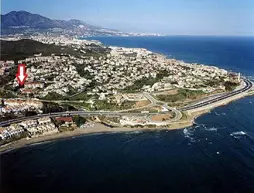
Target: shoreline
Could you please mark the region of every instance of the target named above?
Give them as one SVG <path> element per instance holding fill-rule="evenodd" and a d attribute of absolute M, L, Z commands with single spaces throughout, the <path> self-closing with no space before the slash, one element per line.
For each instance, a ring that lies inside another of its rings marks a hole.
<path fill-rule="evenodd" d="M 181 129 L 193 125 L 191 124 L 194 124 L 189 121 L 185 122 L 187 123 L 183 123 L 173 124 L 172 124 L 171 128 L 170 126 L 163 128 L 154 128 L 144 127 L 140 128 L 136 127 L 133 128 L 129 127 L 108 127 L 101 123 L 94 123 L 94 127 L 93 128 L 89 128 L 81 129 L 79 128 L 73 131 L 67 131 L 65 132 L 42 136 L 37 137 L 28 139 L 24 138 L 4 145 L 0 147 L 0 154 L 4 153 L 31 145 L 39 143 L 49 142 L 57 140 L 67 139 L 75 137 L 92 135 L 93 134 L 101 134 L 122 133 L 126 132 L 149 131 L 157 131 Z"/>
<path fill-rule="evenodd" d="M 102 123 L 94 122 L 94 127 L 90 128 L 81 129 L 79 128 L 73 131 L 68 131 L 49 135 L 41 136 L 29 139 L 24 138 L 4 145 L 0 147 L 0 154 L 1 154 L 18 149 L 31 145 L 39 143 L 44 143 L 53 141 L 58 140 L 73 138 L 73 137 L 86 136 L 94 134 L 106 134 L 117 133 L 132 132 L 145 131 L 143 132 L 150 131 L 161 131 L 181 129 L 192 126 L 197 118 L 203 115 L 208 113 L 214 109 L 221 106 L 225 106 L 230 103 L 243 98 L 254 95 L 254 91 L 250 93 L 245 93 L 244 95 L 240 95 L 235 98 L 215 104 L 204 109 L 192 112 L 186 112 L 186 120 L 181 120 L 173 123 L 164 127 L 133 127 L 135 128 L 129 127 L 110 127 L 106 126 Z"/>

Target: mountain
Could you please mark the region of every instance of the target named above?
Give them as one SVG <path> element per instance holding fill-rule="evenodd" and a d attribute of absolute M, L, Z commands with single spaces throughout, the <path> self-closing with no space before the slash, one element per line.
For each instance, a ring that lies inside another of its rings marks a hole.
<path fill-rule="evenodd" d="M 38 28 L 46 29 L 49 28 L 64 28 L 64 22 L 53 20 L 50 19 L 39 15 L 37 14 L 32 14 L 28 12 L 24 11 L 13 11 L 4 15 L 1 15 L 1 27 L 5 28 L 20 27 L 25 26 L 23 27 Z"/>
<path fill-rule="evenodd" d="M 53 20 L 43 16 L 37 14 L 33 14 L 25 11 L 12 11 L 4 15 L 1 15 L 1 26 L 2 34 L 28 33 L 39 32 L 52 32 L 59 33 L 63 32 L 68 34 L 69 33 L 73 35 L 116 35 L 121 32 L 114 30 L 99 27 L 87 24 L 84 22 L 79 20 L 73 19 L 67 21 L 65 20 Z"/>

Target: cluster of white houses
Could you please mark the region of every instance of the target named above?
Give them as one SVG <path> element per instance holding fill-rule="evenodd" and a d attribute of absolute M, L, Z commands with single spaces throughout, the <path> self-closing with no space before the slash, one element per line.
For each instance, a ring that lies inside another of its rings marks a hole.
<path fill-rule="evenodd" d="M 37 99 L 28 99 L 26 100 L 17 98 L 15 99 L 2 99 L 4 104 L 5 105 L 0 106 L 0 114 L 3 113 L 17 113 L 22 112 L 26 110 L 31 110 L 40 112 L 44 104 Z"/>
<path fill-rule="evenodd" d="M 57 133 L 58 131 L 58 129 L 52 121 L 50 117 L 44 117 L 34 120 L 29 120 L 21 122 L 17 124 L 13 124 L 7 127 L 4 127 L 0 128 L 0 138 L 3 140 L 17 136 L 21 136 L 20 135 L 25 132 L 31 137 L 35 137 L 37 136 L 50 134 Z"/>
<path fill-rule="evenodd" d="M 78 92 L 82 91 L 86 86 L 93 81 L 80 76 L 76 68 L 73 64 L 78 64 L 82 63 L 83 59 L 79 59 L 72 56 L 66 57 L 68 56 L 54 56 L 52 53 L 52 56 L 36 56 L 28 58 L 18 62 L 20 63 L 33 64 L 37 64 L 27 68 L 26 74 L 29 74 L 23 89 L 21 89 L 22 94 L 33 94 L 34 96 L 43 97 L 47 95 L 48 93 L 55 92 L 64 96 L 68 92 L 73 89 Z M 14 81 L 10 83 L 14 87 L 18 86 L 18 82 L 15 78 Z"/>
<path fill-rule="evenodd" d="M 181 61 L 173 59 L 169 59 L 162 55 L 156 54 L 141 48 L 108 47 L 110 51 L 100 54 L 96 57 L 83 54 L 89 45 L 96 45 L 106 49 L 101 43 L 88 40 L 71 39 L 64 37 L 55 37 L 39 36 L 30 38 L 49 44 L 53 43 L 61 45 L 68 45 L 76 50 L 81 50 L 80 56 L 68 55 L 63 55 L 57 56 L 53 54 L 50 56 L 44 56 L 38 54 L 18 62 L 28 64 L 27 72 L 28 76 L 25 86 L 25 88 L 20 90 L 24 94 L 32 94 L 37 97 L 44 97 L 50 93 L 55 92 L 64 96 L 74 92 L 81 92 L 86 89 L 91 87 L 87 95 L 98 95 L 102 101 L 108 96 L 117 93 L 121 90 L 129 87 L 133 85 L 138 81 L 143 81 L 143 85 L 142 90 L 149 92 L 159 91 L 177 88 L 196 89 L 202 90 L 208 93 L 218 89 L 225 90 L 223 82 L 231 79 L 228 71 L 212 66 L 208 66 L 196 64 L 191 64 Z M 145 85 L 148 78 L 157 80 L 152 84 Z M 10 82 L 13 86 L 17 86 L 16 78 L 14 81 Z M 77 65 L 83 66 L 83 72 L 77 68 Z M 205 84 L 212 81 L 215 85 L 209 84 Z"/>

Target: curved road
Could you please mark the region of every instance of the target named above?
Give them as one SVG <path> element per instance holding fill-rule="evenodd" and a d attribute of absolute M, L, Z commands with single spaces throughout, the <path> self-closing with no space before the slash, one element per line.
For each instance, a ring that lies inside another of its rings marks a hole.
<path fill-rule="evenodd" d="M 133 115 L 139 116 L 144 115 L 148 115 L 167 114 L 167 112 L 151 113 L 138 113 L 122 112 L 102 111 L 89 111 L 91 112 L 85 111 L 71 111 L 69 112 L 61 112 L 45 114 L 38 115 L 34 116 L 24 117 L 6 121 L 0 122 L 0 126 L 4 126 L 15 123 L 18 123 L 25 120 L 32 119 L 36 119 L 49 116 L 49 117 L 68 116 L 77 115 L 88 116 L 99 115 L 114 116 Z M 187 106 L 179 109 L 173 109 L 176 111 L 180 113 L 180 111 L 185 111 L 190 110 L 208 105 L 233 96 L 247 91 L 251 89 L 253 85 L 253 83 L 245 78 L 244 82 L 246 84 L 244 88 L 237 90 L 215 98 L 196 104 L 190 105 Z M 150 98 L 149 96 L 149 100 L 153 100 Z M 177 116 L 181 117 L 180 115 Z"/>
<path fill-rule="evenodd" d="M 180 111 L 184 111 L 191 110 L 205 106 L 225 99 L 236 95 L 247 91 L 251 89 L 253 85 L 254 84 L 250 81 L 246 79 L 244 80 L 245 84 L 245 87 L 241 89 L 233 91 L 229 93 L 227 93 L 221 96 L 208 100 L 201 102 L 197 104 L 188 105 L 188 106 L 181 108 L 177 109 Z"/>

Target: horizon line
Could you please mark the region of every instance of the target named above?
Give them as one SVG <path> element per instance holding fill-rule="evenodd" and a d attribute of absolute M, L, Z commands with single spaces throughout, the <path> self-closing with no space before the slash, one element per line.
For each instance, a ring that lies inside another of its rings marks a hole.
<path fill-rule="evenodd" d="M 132 32 L 128 30 L 126 32 L 126 30 L 124 31 L 116 29 L 112 29 L 112 30 L 116 30 L 122 32 L 132 34 L 130 33 L 142 34 L 156 34 L 162 36 L 208 36 L 213 37 L 211 36 L 222 37 L 254 37 L 254 34 L 243 35 L 241 34 L 237 35 L 239 34 L 170 34 L 159 32 Z M 5 13 L 3 12 L 2 11 L 1 15 L 5 15 L 12 12 L 26 12 L 31 14 L 40 15 L 40 16 L 48 18 L 52 20 L 61 20 L 65 21 L 74 20 L 79 20 L 86 23 L 86 24 L 91 25 L 98 27 L 107 29 L 111 29 L 111 27 L 107 27 L 101 26 L 97 24 L 94 24 L 88 23 L 82 19 L 73 18 L 65 19 L 53 19 L 50 17 L 44 15 L 44 14 L 29 12 L 31 11 L 21 10 L 13 10 Z M 147 36 L 146 35 L 142 35 L 145 36 Z M 127 32 L 128 31 L 130 32 Z M 150 35 L 147 35 L 148 36 Z"/>

